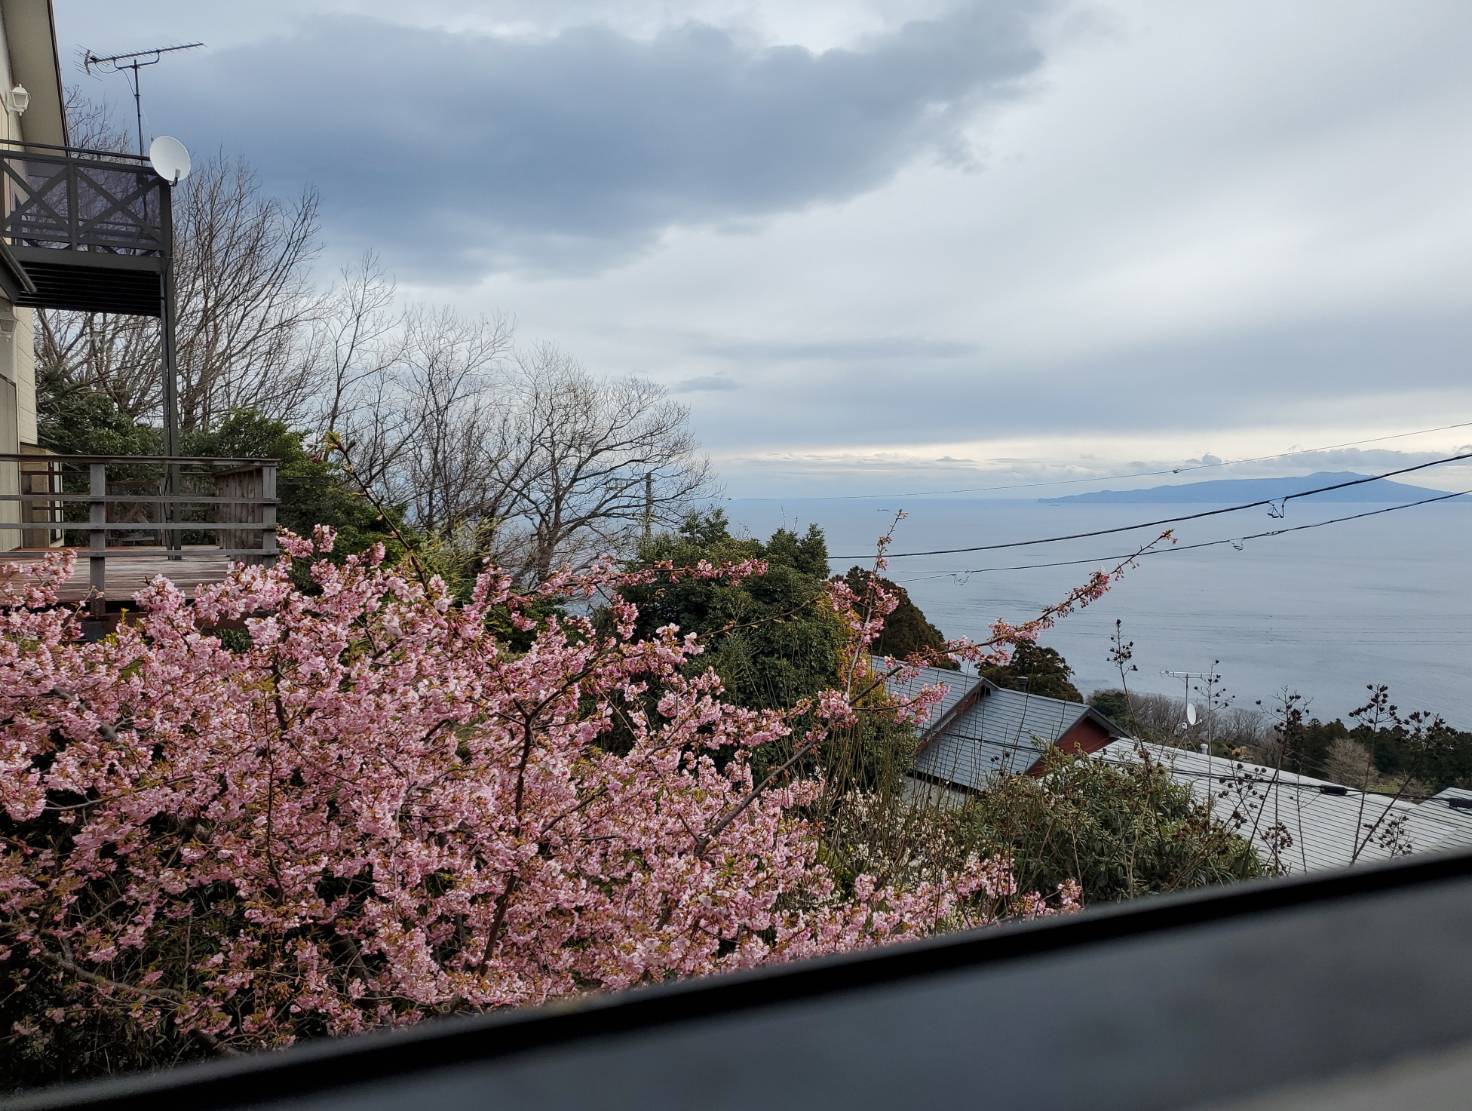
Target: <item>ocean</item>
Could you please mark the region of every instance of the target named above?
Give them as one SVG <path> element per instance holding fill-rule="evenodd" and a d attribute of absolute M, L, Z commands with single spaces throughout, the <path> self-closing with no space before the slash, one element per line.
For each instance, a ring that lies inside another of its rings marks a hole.
<path fill-rule="evenodd" d="M 1400 710 L 1429 709 L 1461 729 L 1472 727 L 1472 503 L 1456 501 L 1418 507 L 1279 536 L 1143 558 L 1103 599 L 1063 620 L 1039 639 L 1065 656 L 1082 691 L 1119 685 L 1108 655 L 1116 618 L 1135 649 L 1131 688 L 1180 695 L 1184 684 L 1161 674 L 1166 670 L 1203 672 L 1215 665 L 1237 707 L 1270 700 L 1287 687 L 1307 697 L 1311 714 L 1329 720 L 1365 702 L 1366 684 L 1387 683 Z M 888 572 L 947 636 L 983 637 L 994 618 L 1021 622 L 1086 579 L 1092 566 L 996 571 L 977 570 L 1114 556 L 1135 550 L 1159 528 L 1090 539 L 980 553 L 894 558 Z M 1219 507 L 1183 504 L 1050 505 L 1020 500 L 910 499 L 890 550 L 895 553 L 964 547 L 1083 532 Z M 871 563 L 875 539 L 884 531 L 897 506 L 842 499 L 733 500 L 724 505 L 736 531 L 764 538 L 776 528 L 818 525 L 826 532 L 835 572 Z M 1178 546 L 1307 524 L 1383 507 L 1366 503 L 1314 504 L 1292 501 L 1281 520 L 1259 508 L 1175 526 Z"/>

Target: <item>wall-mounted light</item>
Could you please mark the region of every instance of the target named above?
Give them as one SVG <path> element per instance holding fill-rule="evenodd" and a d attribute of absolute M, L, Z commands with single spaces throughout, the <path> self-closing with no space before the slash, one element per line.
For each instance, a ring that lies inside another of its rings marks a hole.
<path fill-rule="evenodd" d="M 7 109 L 19 116 L 25 112 L 29 105 L 31 99 L 30 94 L 23 85 L 17 84 L 4 96 Z"/>

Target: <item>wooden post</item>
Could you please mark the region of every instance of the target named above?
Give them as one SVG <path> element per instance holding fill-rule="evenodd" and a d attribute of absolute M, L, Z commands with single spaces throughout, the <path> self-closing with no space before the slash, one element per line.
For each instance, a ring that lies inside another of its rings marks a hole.
<path fill-rule="evenodd" d="M 93 462 L 90 466 L 90 489 L 89 578 L 91 593 L 90 609 L 94 617 L 104 617 L 106 612 L 105 589 L 105 552 L 107 541 L 106 464 Z"/>
<path fill-rule="evenodd" d="M 277 544 L 276 534 L 277 522 L 277 465 L 273 463 L 262 464 L 261 485 L 262 496 L 261 517 L 261 561 L 264 565 L 273 563 L 276 556 Z"/>

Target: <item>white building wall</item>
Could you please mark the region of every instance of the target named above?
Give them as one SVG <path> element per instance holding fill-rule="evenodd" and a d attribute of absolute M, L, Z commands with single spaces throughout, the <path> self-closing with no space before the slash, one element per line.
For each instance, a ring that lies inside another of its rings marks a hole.
<path fill-rule="evenodd" d="M 14 453 L 36 445 L 38 437 L 34 346 L 36 325 L 34 311 L 0 301 L 0 453 Z M 0 20 L 0 96 L 14 85 L 9 43 Z M 24 120 L 7 109 L 0 110 L 0 137 L 12 140 L 24 138 Z M 0 495 L 19 493 L 19 467 L 16 463 L 0 462 Z M 0 500 L 0 526 L 17 523 L 21 520 L 20 503 Z M 23 537 L 18 529 L 0 527 L 0 552 L 20 546 Z"/>

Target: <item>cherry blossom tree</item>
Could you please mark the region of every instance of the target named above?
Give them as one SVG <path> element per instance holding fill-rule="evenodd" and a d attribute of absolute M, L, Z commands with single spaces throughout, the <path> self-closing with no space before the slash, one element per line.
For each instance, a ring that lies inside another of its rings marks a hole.
<path fill-rule="evenodd" d="M 1077 906 L 1078 889 L 1019 894 L 1006 859 L 958 860 L 947 874 L 920 878 L 831 873 L 821 861 L 815 800 L 824 785 L 785 766 L 757 780 L 750 767 L 753 750 L 780 740 L 799 755 L 872 702 L 873 677 L 781 710 L 751 711 L 724 703 L 714 672 L 690 676 L 700 643 L 672 626 L 635 638 L 636 610 L 618 590 L 660 578 L 752 575 L 760 564 L 555 573 L 533 591 L 516 592 L 510 574 L 488 567 L 463 605 L 413 560 L 390 567 L 379 548 L 334 564 L 330 530 L 309 541 L 287 535 L 277 567 L 243 567 L 190 602 L 163 578 L 146 587 L 114 633 L 91 644 L 78 639 L 77 613 L 54 602 L 69 559 L 58 555 L 28 574 L 0 564 L 0 894 L 0 1017 L 10 1056 L 83 1071 L 272 1047 L 459 1011 L 521 1005 L 832 952 Z M 829 600 L 851 624 L 858 675 L 884 599 L 854 600 L 837 584 Z M 547 610 L 548 599 L 607 600 L 611 623 Z M 918 718 L 939 693 L 931 690 L 888 712 Z M 79 1030 L 107 1041 L 105 1054 L 78 1048 Z M 293 563 L 310 567 L 311 589 L 293 586 Z M 1000 644 L 959 647 L 975 658 L 1003 650 Z"/>

